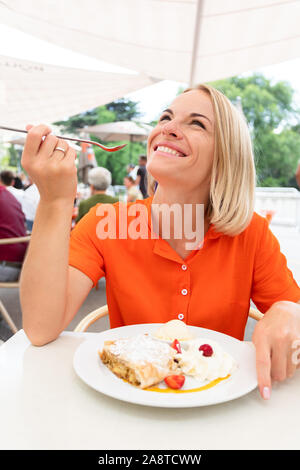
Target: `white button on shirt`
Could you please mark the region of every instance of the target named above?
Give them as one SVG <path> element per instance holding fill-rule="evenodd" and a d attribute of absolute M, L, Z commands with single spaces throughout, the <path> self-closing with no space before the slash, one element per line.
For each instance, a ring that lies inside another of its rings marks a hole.
<path fill-rule="evenodd" d="M 186 296 L 188 292 L 187 289 L 182 289 L 181 292 L 181 294 L 185 296 L 185 294 Z"/>
<path fill-rule="evenodd" d="M 183 271 L 187 270 L 187 266 L 186 265 L 183 265 L 181 266 L 182 270 L 185 270 Z"/>
<path fill-rule="evenodd" d="M 179 321 L 180 320 L 183 320 L 184 316 L 181 312 L 178 316 Z"/>

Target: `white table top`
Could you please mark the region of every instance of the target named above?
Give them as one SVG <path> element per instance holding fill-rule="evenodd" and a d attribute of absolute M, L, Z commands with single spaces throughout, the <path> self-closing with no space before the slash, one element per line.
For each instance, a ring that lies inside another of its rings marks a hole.
<path fill-rule="evenodd" d="M 300 372 L 287 382 L 273 386 L 271 401 L 264 401 L 260 397 L 257 389 L 238 399 L 226 403 L 205 407 L 177 409 L 154 408 L 135 405 L 110 398 L 88 387 L 76 374 L 73 369 L 73 355 L 80 342 L 98 333 L 81 333 L 65 332 L 55 341 L 43 347 L 35 347 L 30 344 L 23 330 L 21 330 L 0 347 L 0 449 L 149 449 L 283 449 L 300 449 L 299 433 L 300 409 L 298 400 L 300 387 Z"/>

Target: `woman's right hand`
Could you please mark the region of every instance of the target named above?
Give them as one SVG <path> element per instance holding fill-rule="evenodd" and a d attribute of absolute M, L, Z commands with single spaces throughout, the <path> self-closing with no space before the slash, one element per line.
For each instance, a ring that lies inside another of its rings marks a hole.
<path fill-rule="evenodd" d="M 76 196 L 77 184 L 77 169 L 75 164 L 76 152 L 73 148 L 70 148 L 67 142 L 51 134 L 51 129 L 45 125 L 33 126 L 29 125 L 25 127 L 28 132 L 22 156 L 21 162 L 22 166 L 26 171 L 39 190 L 41 201 L 49 203 L 62 201 L 61 202 L 73 203 Z M 56 150 L 56 146 L 64 149 L 65 153 L 60 150 Z"/>

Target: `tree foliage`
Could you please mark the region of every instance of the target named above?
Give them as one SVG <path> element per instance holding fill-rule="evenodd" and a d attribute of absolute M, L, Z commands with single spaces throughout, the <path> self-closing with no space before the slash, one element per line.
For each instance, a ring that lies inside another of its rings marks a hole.
<path fill-rule="evenodd" d="M 117 100 L 106 105 L 107 110 L 113 112 L 116 118 L 116 121 L 128 121 L 139 118 L 141 115 L 140 111 L 138 109 L 138 103 L 127 99 L 122 98 L 118 100 Z"/>
<path fill-rule="evenodd" d="M 300 122 L 300 113 L 294 104 L 294 91 L 288 82 L 279 81 L 275 83 L 260 74 L 254 74 L 247 77 L 236 77 L 211 83 L 212 85 L 221 91 L 235 104 L 241 103 L 243 112 L 247 120 L 252 135 L 256 166 L 259 186 L 296 186 L 294 175 L 300 155 L 300 135 L 296 122 Z"/>
<path fill-rule="evenodd" d="M 70 134 L 77 133 L 77 130 L 86 126 L 92 126 L 97 124 L 98 116 L 97 108 L 72 116 L 65 120 L 59 121 L 54 122 L 53 124 L 59 126 L 63 132 L 67 134 L 70 133 Z"/>
<path fill-rule="evenodd" d="M 123 183 L 124 176 L 126 176 L 127 170 L 127 165 L 130 163 L 137 164 L 140 155 L 145 155 L 146 151 L 146 144 L 142 143 L 129 143 L 126 147 L 114 153 L 110 153 L 102 151 L 99 147 L 95 149 L 95 155 L 98 165 L 107 168 L 112 174 L 112 185 L 122 185 Z M 117 145 L 123 142 L 113 142 L 109 145 Z"/>
<path fill-rule="evenodd" d="M 85 112 L 72 116 L 65 120 L 55 122 L 53 124 L 61 127 L 62 131 L 76 134 L 78 130 L 86 126 L 92 126 L 109 122 L 120 121 L 128 121 L 139 118 L 141 114 L 138 109 L 138 103 L 127 99 L 122 98 L 120 99 L 102 106 L 99 106 Z"/>
<path fill-rule="evenodd" d="M 91 126 L 110 122 L 121 121 L 128 121 L 138 119 L 141 114 L 138 108 L 138 103 L 127 99 L 122 98 L 113 102 L 95 108 L 84 113 L 73 116 L 66 120 L 53 123 L 61 127 L 62 132 L 78 134 L 78 130 L 86 126 Z M 92 135 L 91 139 L 102 143 L 107 146 L 115 146 L 122 143 L 127 143 L 126 147 L 115 153 L 109 153 L 104 151 L 99 148 L 94 148 L 95 155 L 98 165 L 107 168 L 112 174 L 112 185 L 119 185 L 123 184 L 123 179 L 126 174 L 126 168 L 129 163 L 137 164 L 139 156 L 146 153 L 146 143 L 112 142 L 103 141 Z"/>
<path fill-rule="evenodd" d="M 20 159 L 20 152 L 18 152 L 14 145 L 11 144 L 8 148 L 8 151 L 9 159 L 8 163 L 10 167 L 18 167 Z"/>

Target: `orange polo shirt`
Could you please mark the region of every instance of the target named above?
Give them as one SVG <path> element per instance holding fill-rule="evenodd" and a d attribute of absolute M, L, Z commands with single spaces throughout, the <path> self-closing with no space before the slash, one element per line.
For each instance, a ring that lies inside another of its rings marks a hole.
<path fill-rule="evenodd" d="M 95 284 L 104 275 L 106 279 L 106 290 L 111 328 L 133 324 L 166 322 L 172 319 L 180 319 L 189 324 L 222 332 L 242 340 L 247 319 L 251 298 L 261 312 L 265 313 L 275 301 L 284 300 L 296 302 L 300 300 L 300 289 L 287 266 L 285 257 L 280 251 L 280 245 L 268 226 L 266 219 L 254 213 L 249 226 L 239 235 L 232 237 L 215 231 L 212 224 L 205 236 L 202 249 L 192 251 L 184 261 L 164 239 L 151 239 L 150 222 L 152 218 L 148 218 L 148 239 L 116 238 L 98 239 L 97 227 L 100 220 L 104 221 L 104 215 L 98 216 L 96 212 L 100 204 L 96 205 L 80 221 L 71 232 L 69 264 L 86 274 Z M 149 217 L 151 210 L 152 197 L 138 202 L 146 206 Z M 119 202 L 112 206 L 116 211 L 117 234 L 119 234 Z M 139 213 L 128 217 L 128 227 L 135 218 L 138 223 Z M 127 203 L 126 210 L 136 203 Z"/>

